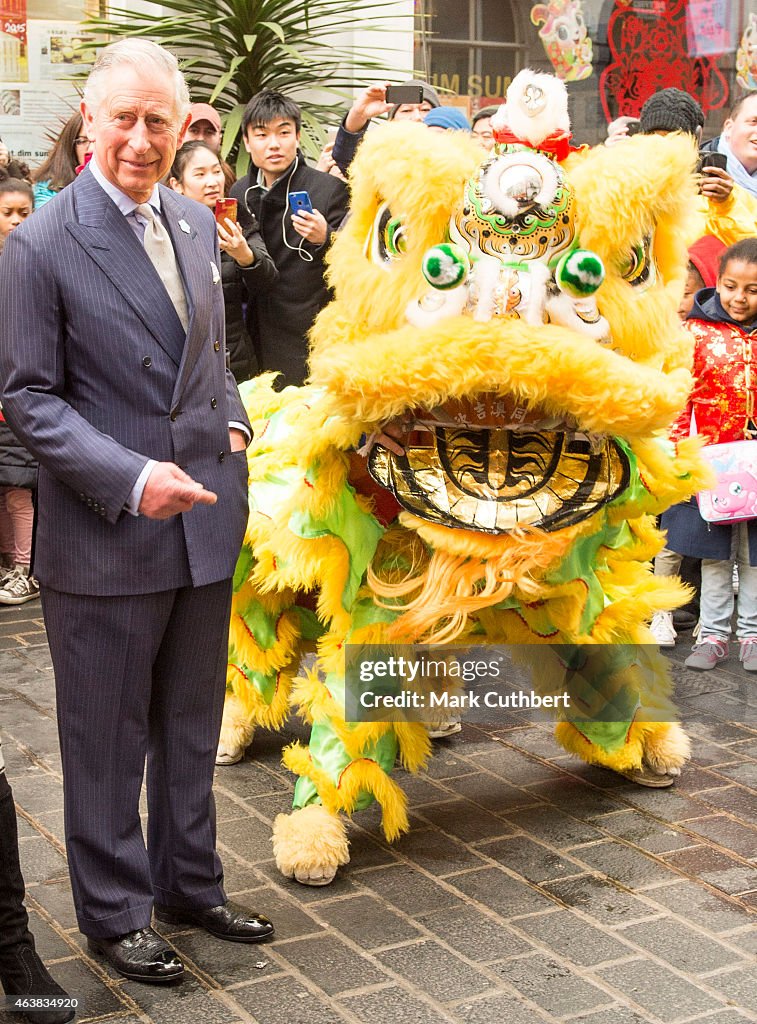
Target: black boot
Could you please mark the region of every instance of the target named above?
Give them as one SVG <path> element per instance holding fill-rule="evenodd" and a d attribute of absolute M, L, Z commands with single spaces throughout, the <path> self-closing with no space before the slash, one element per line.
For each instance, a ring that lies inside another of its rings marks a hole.
<path fill-rule="evenodd" d="M 0 981 L 6 995 L 49 997 L 66 1000 L 67 995 L 48 973 L 36 951 L 33 937 L 28 928 L 28 916 L 23 903 L 25 889 L 19 860 L 17 824 L 12 792 L 4 773 L 0 773 Z M 66 1007 L 61 1009 L 39 1010 L 30 1009 L 24 1011 L 27 1020 L 34 1024 L 65 1024 L 75 1016 L 75 1010 Z"/>

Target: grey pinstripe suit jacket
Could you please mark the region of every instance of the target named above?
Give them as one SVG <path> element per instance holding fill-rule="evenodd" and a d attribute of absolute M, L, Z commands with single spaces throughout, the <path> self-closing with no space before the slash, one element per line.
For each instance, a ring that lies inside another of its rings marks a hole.
<path fill-rule="evenodd" d="M 232 576 L 247 517 L 245 453 L 229 454 L 228 421 L 248 422 L 232 376 L 225 368 L 223 288 L 212 267 L 220 264 L 213 216 L 208 209 L 161 186 L 162 209 L 185 284 L 191 320 L 186 336 L 167 293 L 131 227 L 88 170 L 11 234 L 0 259 L 0 382 L 4 414 L 13 430 L 39 461 L 38 517 L 34 570 L 43 585 L 75 594 L 110 595 L 145 593 L 189 585 L 200 586 Z M 218 504 L 160 521 L 128 515 L 122 509 L 147 459 L 174 462 L 218 496 Z"/>

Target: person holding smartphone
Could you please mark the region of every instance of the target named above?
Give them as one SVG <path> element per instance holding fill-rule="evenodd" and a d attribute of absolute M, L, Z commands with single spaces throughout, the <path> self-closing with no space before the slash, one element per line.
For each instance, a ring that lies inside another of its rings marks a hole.
<path fill-rule="evenodd" d="M 702 236 L 713 236 L 727 246 L 757 234 L 757 200 L 737 184 L 725 168 L 717 153 L 711 153 L 706 145 L 702 150 L 699 166 L 700 184 L 695 216 L 691 220 L 691 242 Z M 699 146 L 705 119 L 702 108 L 693 97 L 677 88 L 666 88 L 652 95 L 644 104 L 638 117 L 642 133 L 666 135 L 675 132 L 682 132 L 691 136 Z"/>
<path fill-rule="evenodd" d="M 239 201 L 239 220 L 243 228 L 254 219 L 259 223 L 261 236 L 280 276 L 266 291 L 259 290 L 247 309 L 247 324 L 256 346 L 261 371 L 278 371 L 278 386 L 302 384 L 307 376 L 308 334 L 316 316 L 331 298 L 325 279 L 325 257 L 333 231 L 338 229 L 347 213 L 348 199 L 346 185 L 336 177 L 308 166 L 299 147 L 301 114 L 298 104 L 280 93 L 265 89 L 250 100 L 242 116 L 243 141 L 252 161 L 252 170 L 234 185 L 230 194 Z"/>
<path fill-rule="evenodd" d="M 225 175 L 218 153 L 212 145 L 202 140 L 192 140 L 184 144 L 177 152 L 169 175 L 168 184 L 173 190 L 210 208 L 215 213 L 221 253 L 221 272 L 226 318 L 226 346 L 230 368 L 238 384 L 259 373 L 258 359 L 244 317 L 244 307 L 258 291 L 264 289 L 277 280 L 278 272 L 261 237 L 257 221 L 251 219 L 243 230 L 237 221 L 237 200 L 224 200 Z"/>
<path fill-rule="evenodd" d="M 366 88 L 357 96 L 338 129 L 331 154 L 336 164 L 345 175 L 372 118 L 384 115 L 390 120 L 406 120 L 422 123 L 427 113 L 440 106 L 439 96 L 431 85 L 421 80 L 412 79 L 397 85 L 386 82 L 374 83 Z"/>

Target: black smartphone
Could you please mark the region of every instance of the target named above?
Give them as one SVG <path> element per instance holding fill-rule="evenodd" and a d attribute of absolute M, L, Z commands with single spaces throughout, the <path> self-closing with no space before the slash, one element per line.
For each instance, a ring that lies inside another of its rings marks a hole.
<path fill-rule="evenodd" d="M 641 133 L 642 129 L 640 120 L 636 119 L 637 120 L 631 120 L 627 123 L 626 128 L 626 136 L 632 136 Z"/>
<path fill-rule="evenodd" d="M 421 104 L 424 99 L 422 87 L 418 86 L 398 85 L 391 85 L 386 88 L 386 102 L 394 105 Z"/>
<path fill-rule="evenodd" d="M 698 173 L 703 173 L 704 168 L 710 167 L 714 167 L 724 171 L 727 169 L 727 156 L 718 152 L 704 150 L 700 150 L 699 155 L 698 168 L 697 166 Z"/>

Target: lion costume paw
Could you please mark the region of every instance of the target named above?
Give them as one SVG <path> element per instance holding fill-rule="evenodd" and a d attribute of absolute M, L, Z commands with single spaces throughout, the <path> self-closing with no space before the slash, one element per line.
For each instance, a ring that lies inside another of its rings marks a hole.
<path fill-rule="evenodd" d="M 294 879 L 304 885 L 317 886 L 328 885 L 334 879 L 338 867 L 349 862 L 349 852 L 345 826 L 342 821 L 319 804 L 312 804 L 288 814 L 279 814 L 274 821 L 272 841 L 277 866 L 283 875 Z"/>
<path fill-rule="evenodd" d="M 216 758 L 216 765 L 234 765 L 243 759 L 246 750 L 251 744 L 254 736 L 255 728 L 250 722 L 250 717 L 242 702 L 234 694 L 228 694 L 225 702 L 221 730 Z"/>
<path fill-rule="evenodd" d="M 673 785 L 681 773 L 681 767 L 690 758 L 691 747 L 689 738 L 678 723 L 674 722 L 645 735 L 642 764 L 638 767 L 618 771 L 622 776 L 639 785 L 650 788 L 667 788 Z"/>
<path fill-rule="evenodd" d="M 667 723 L 667 728 L 655 732 L 646 736 L 644 748 L 644 762 L 657 774 L 679 776 L 683 764 L 691 757 L 691 744 L 689 738 L 677 722 Z"/>

